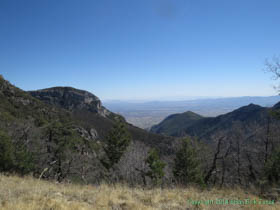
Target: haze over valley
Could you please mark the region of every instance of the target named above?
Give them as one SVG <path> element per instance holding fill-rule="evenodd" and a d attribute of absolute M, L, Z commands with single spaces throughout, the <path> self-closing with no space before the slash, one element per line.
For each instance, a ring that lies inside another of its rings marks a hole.
<path fill-rule="evenodd" d="M 143 102 L 135 101 L 124 101 L 120 100 L 104 101 L 104 105 L 112 111 L 120 114 L 125 117 L 128 122 L 136 126 L 144 129 L 148 129 L 152 126 L 160 122 L 169 115 L 189 111 L 191 111 L 203 116 L 208 117 L 213 117 L 230 112 L 236 109 L 247 105 L 252 103 L 258 105 L 265 107 L 270 107 L 280 101 L 280 96 L 276 96 L 260 97 L 243 97 L 213 98 L 209 98 L 175 101 L 141 101 Z"/>

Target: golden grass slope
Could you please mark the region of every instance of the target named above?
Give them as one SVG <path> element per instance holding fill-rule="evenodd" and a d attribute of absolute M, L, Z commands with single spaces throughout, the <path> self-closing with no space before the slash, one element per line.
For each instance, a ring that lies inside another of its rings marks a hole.
<path fill-rule="evenodd" d="M 258 197 L 240 190 L 220 190 L 214 189 L 201 191 L 194 188 L 181 189 L 177 188 L 173 189 L 159 189 L 144 190 L 140 188 L 130 188 L 122 185 L 110 186 L 107 185 L 95 186 L 88 185 L 86 186 L 70 184 L 57 184 L 53 182 L 42 181 L 31 177 L 20 178 L 15 176 L 8 176 L 0 175 L 0 209 L 3 210 L 96 210 L 148 210 L 153 210 L 160 209 L 165 210 L 208 209 L 216 210 L 223 209 L 280 209 L 280 203 L 270 204 L 231 204 L 219 205 L 215 204 L 216 199 L 220 198 L 234 200 L 243 200 L 248 198 L 252 200 L 261 201 Z M 198 205 L 190 204 L 190 198 L 192 201 L 207 200 L 213 200 L 214 204 L 208 205 L 205 203 Z"/>

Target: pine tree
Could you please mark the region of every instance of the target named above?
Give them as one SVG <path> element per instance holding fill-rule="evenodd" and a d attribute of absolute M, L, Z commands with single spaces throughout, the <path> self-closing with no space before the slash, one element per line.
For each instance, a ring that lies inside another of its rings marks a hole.
<path fill-rule="evenodd" d="M 176 180 L 182 184 L 196 183 L 197 184 L 203 185 L 202 173 L 201 172 L 200 167 L 200 163 L 197 156 L 197 152 L 193 145 L 191 144 L 191 140 L 188 138 L 184 139 L 182 139 L 182 144 L 181 148 L 176 154 L 175 163 L 173 171 L 174 176 Z"/>
<path fill-rule="evenodd" d="M 81 139 L 71 127 L 72 125 L 71 123 L 67 124 L 63 124 L 59 122 L 54 122 L 49 125 L 46 131 L 48 136 L 47 146 L 48 162 L 49 167 L 49 171 L 53 171 L 54 174 L 50 175 L 52 176 L 54 175 L 58 182 L 63 180 L 68 174 L 68 172 L 72 166 L 72 161 L 68 158 L 68 154 L 76 152 L 76 147 L 81 143 Z"/>
<path fill-rule="evenodd" d="M 21 144 L 18 144 L 14 146 L 15 150 L 14 154 L 15 160 L 14 164 L 15 170 L 18 174 L 24 175 L 29 173 L 33 171 L 35 169 L 33 157 L 33 154 L 27 150 L 26 146 Z"/>
<path fill-rule="evenodd" d="M 1 171 L 8 172 L 15 172 L 22 175 L 26 174 L 30 172 L 34 169 L 32 157 L 31 153 L 28 152 L 24 145 L 18 143 L 18 144 L 13 143 L 11 139 L 5 132 L 1 131 L 0 132 L 0 173 Z"/>
<path fill-rule="evenodd" d="M 152 181 L 154 185 L 156 185 L 161 184 L 162 180 L 162 179 L 164 176 L 164 172 L 163 170 L 166 164 L 160 160 L 159 154 L 158 154 L 157 150 L 153 149 L 151 149 L 148 154 L 148 156 L 146 160 L 145 161 L 149 168 L 148 172 L 146 172 L 146 175 L 151 178 Z"/>
<path fill-rule="evenodd" d="M 113 128 L 106 137 L 105 140 L 105 144 L 103 148 L 106 155 L 101 161 L 101 162 L 106 169 L 109 170 L 116 164 L 118 163 L 129 145 L 131 141 L 131 137 L 126 128 L 124 123 L 120 121 L 118 121 Z"/>
<path fill-rule="evenodd" d="M 265 176 L 269 183 L 272 184 L 279 184 L 280 182 L 280 147 L 277 149 L 276 149 L 268 160 L 265 166 Z"/>
<path fill-rule="evenodd" d="M 0 131 L 0 172 L 8 172 L 13 170 L 14 168 L 14 146 L 11 140 L 11 138 L 2 131 Z"/>

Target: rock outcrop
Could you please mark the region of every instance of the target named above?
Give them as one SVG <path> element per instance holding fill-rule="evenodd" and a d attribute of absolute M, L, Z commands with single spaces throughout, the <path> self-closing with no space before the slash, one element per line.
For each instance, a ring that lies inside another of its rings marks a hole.
<path fill-rule="evenodd" d="M 96 113 L 104 117 L 109 117 L 112 113 L 104 107 L 103 107 L 101 102 L 99 98 L 91 93 L 86 91 L 81 90 L 70 87 L 54 87 L 52 88 L 44 89 L 35 91 L 31 91 L 29 92 L 32 96 L 37 98 L 42 101 L 51 105 L 59 106 L 59 107 L 72 111 L 81 110 L 85 110 L 91 112 Z"/>

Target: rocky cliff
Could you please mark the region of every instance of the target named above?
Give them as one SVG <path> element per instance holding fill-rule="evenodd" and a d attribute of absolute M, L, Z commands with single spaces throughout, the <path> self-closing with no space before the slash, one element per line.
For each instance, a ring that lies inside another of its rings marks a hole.
<path fill-rule="evenodd" d="M 59 106 L 60 107 L 71 111 L 80 110 L 84 110 L 99 114 L 100 115 L 104 117 L 108 117 L 112 115 L 112 112 L 111 112 L 104 107 L 103 107 L 101 102 L 99 98 L 91 93 L 86 91 L 77 89 L 70 87 L 54 87 L 52 88 L 44 89 L 35 91 L 31 91 L 29 92 L 32 96 L 37 98 L 42 101 L 51 105 Z"/>
<path fill-rule="evenodd" d="M 124 118 L 107 110 L 102 104 L 98 97 L 86 91 L 76 89 L 69 87 L 55 87 L 36 91 L 26 92 L 14 86 L 0 76 L 0 135 L 4 136 L 10 139 L 13 150 L 17 154 L 16 163 L 20 168 L 23 164 L 17 161 L 23 157 L 31 157 L 32 161 L 24 159 L 24 163 L 28 162 L 33 168 L 30 166 L 18 170 L 22 173 L 28 169 L 31 172 L 37 177 L 60 180 L 68 180 L 89 183 L 97 183 L 103 180 L 104 168 L 99 159 L 103 157 L 103 151 L 104 139 L 115 124 L 117 120 L 124 120 Z M 113 173 L 114 176 L 119 177 L 132 183 L 142 183 L 141 175 L 136 171 L 135 167 L 141 168 L 150 148 L 154 147 L 159 150 L 163 158 L 170 160 L 170 156 L 174 153 L 173 139 L 159 135 L 150 133 L 124 122 L 125 126 L 132 137 L 132 142 L 118 166 L 118 173 Z M 0 144 L 4 140 L 0 137 Z M 22 151 L 26 152 L 27 156 Z"/>

